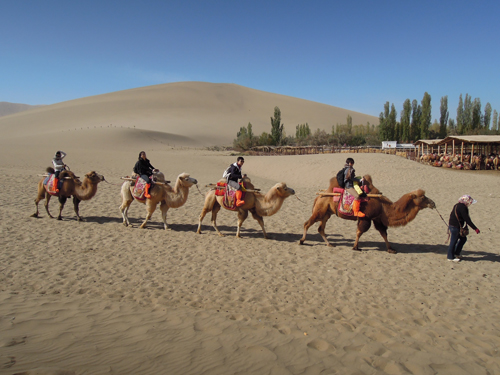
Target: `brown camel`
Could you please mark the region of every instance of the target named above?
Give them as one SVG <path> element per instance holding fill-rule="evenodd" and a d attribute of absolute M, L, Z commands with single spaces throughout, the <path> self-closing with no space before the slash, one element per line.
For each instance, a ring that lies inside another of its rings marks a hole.
<path fill-rule="evenodd" d="M 375 198 L 370 198 L 366 204 L 362 206 L 362 210 L 367 217 L 359 218 L 352 216 L 345 216 L 338 212 L 338 202 L 334 202 L 331 196 L 319 196 L 315 199 L 314 203 L 312 216 L 304 224 L 304 232 L 303 236 L 300 240 L 300 244 L 303 244 L 306 238 L 307 230 L 316 222 L 321 221 L 318 231 L 321 235 L 328 246 L 333 246 L 328 240 L 325 234 L 325 226 L 330 216 L 334 214 L 343 219 L 352 220 L 358 220 L 357 227 L 357 233 L 354 245 L 352 250 L 359 250 L 358 245 L 361 235 L 370 229 L 372 220 L 376 229 L 379 231 L 385 242 L 389 253 L 395 254 L 396 252 L 391 246 L 387 238 L 387 228 L 391 227 L 404 226 L 414 219 L 420 210 L 428 207 L 435 208 L 435 203 L 430 199 L 426 197 L 424 190 L 416 190 L 401 197 L 395 204 L 385 197 Z M 373 186 L 371 176 L 364 176 L 369 188 L 370 194 L 380 194 L 379 190 Z M 334 187 L 339 187 L 335 177 L 330 180 L 330 185 L 326 192 L 332 193 Z"/>
<path fill-rule="evenodd" d="M 79 205 L 80 201 L 89 200 L 94 197 L 97 191 L 97 185 L 104 180 L 104 176 L 100 175 L 93 171 L 86 174 L 82 183 L 80 180 L 72 171 L 62 171 L 59 176 L 63 181 L 58 197 L 60 203 L 58 220 L 62 219 L 62 211 L 66 202 L 67 198 L 73 196 L 74 211 L 75 211 L 78 221 L 84 220 L 79 216 Z M 53 218 L 49 211 L 49 201 L 52 196 L 46 190 L 43 184 L 45 177 L 38 182 L 38 193 L 35 200 L 36 212 L 30 216 L 37 217 L 39 216 L 38 203 L 45 198 L 44 206 L 49 217 Z M 50 167 L 46 169 L 48 173 L 54 173 L 54 169 Z"/>
<path fill-rule="evenodd" d="M 145 228 L 148 221 L 151 217 L 159 203 L 165 230 L 167 230 L 167 213 L 170 208 L 178 208 L 184 205 L 188 197 L 190 187 L 197 184 L 197 180 L 191 177 L 186 173 L 182 173 L 177 178 L 175 186 L 172 188 L 168 183 L 162 184 L 156 184 L 148 191 L 151 197 L 142 201 L 136 199 L 137 201 L 146 205 L 147 215 L 140 228 Z M 131 204 L 134 200 L 132 193 L 133 187 L 131 181 L 125 181 L 122 185 L 121 191 L 122 201 L 120 209 L 123 219 L 123 224 L 126 226 L 130 225 L 128 217 L 128 211 Z M 158 181 L 164 181 L 163 175 L 160 171 Z"/>
<path fill-rule="evenodd" d="M 257 220 L 261 227 L 265 238 L 268 239 L 264 226 L 263 216 L 271 216 L 279 211 L 285 199 L 290 196 L 295 194 L 295 191 L 282 182 L 275 185 L 265 195 L 258 192 L 246 192 L 244 200 L 245 204 L 237 209 L 238 215 L 238 224 L 236 237 L 240 237 L 240 228 L 250 212 L 255 220 Z M 216 223 L 217 213 L 223 205 L 223 196 L 215 196 L 215 190 L 209 190 L 206 195 L 204 206 L 199 217 L 199 224 L 197 233 L 201 235 L 201 225 L 204 218 L 210 210 L 212 213 L 212 225 L 220 236 L 224 236 L 218 229 Z M 255 188 L 249 178 L 245 177 L 243 180 L 247 189 L 252 190 Z M 219 182 L 225 182 L 224 178 Z"/>

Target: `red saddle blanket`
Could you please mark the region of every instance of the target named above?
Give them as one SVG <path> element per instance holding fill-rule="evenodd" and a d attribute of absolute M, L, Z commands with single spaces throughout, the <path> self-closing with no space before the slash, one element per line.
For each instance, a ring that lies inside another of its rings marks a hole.
<path fill-rule="evenodd" d="M 334 188 L 333 191 L 335 193 L 340 193 L 340 196 L 334 196 L 333 198 L 334 202 L 338 202 L 338 212 L 346 216 L 354 216 L 353 208 L 353 204 L 355 197 L 349 193 L 344 189 L 338 188 Z M 360 198 L 360 202 L 366 202 L 369 200 L 366 198 Z"/>
<path fill-rule="evenodd" d="M 236 189 L 228 185 L 224 182 L 218 182 L 215 192 L 215 196 L 223 196 L 223 205 L 225 209 L 232 210 L 237 210 L 236 203 Z M 242 196 L 242 200 L 244 200 L 245 194 L 243 191 Z"/>
<path fill-rule="evenodd" d="M 50 174 L 44 181 L 43 184 L 45 189 L 49 194 L 54 196 L 58 196 L 59 194 L 54 187 L 54 180 L 55 176 L 54 174 Z M 60 189 L 61 185 L 61 180 L 59 180 L 58 183 L 58 189 Z"/>
<path fill-rule="evenodd" d="M 147 183 L 145 180 L 140 177 L 137 177 L 134 187 L 132 191 L 132 194 L 134 198 L 141 201 L 146 199 L 144 196 L 145 190 Z"/>

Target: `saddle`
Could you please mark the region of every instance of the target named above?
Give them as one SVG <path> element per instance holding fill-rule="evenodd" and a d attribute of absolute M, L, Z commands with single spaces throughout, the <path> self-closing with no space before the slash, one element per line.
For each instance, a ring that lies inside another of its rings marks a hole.
<path fill-rule="evenodd" d="M 43 185 L 45 189 L 49 194 L 54 196 L 58 196 L 59 194 L 54 188 L 53 184 L 55 176 L 55 174 L 49 174 L 45 179 L 43 182 Z M 60 179 L 59 179 L 57 187 L 58 191 L 59 190 L 63 187 L 62 186 L 64 180 Z"/>
<path fill-rule="evenodd" d="M 338 212 L 345 216 L 354 216 L 353 203 L 356 198 L 344 189 L 334 187 L 333 193 L 341 193 L 337 196 L 333 196 L 334 202 L 338 202 Z M 360 198 L 359 200 L 362 202 L 366 202 L 369 200 L 366 198 Z M 366 185 L 361 188 L 367 193 Z"/>
<path fill-rule="evenodd" d="M 215 190 L 215 196 L 223 196 L 222 204 L 224 208 L 235 211 L 237 210 L 236 201 L 237 201 L 236 197 L 236 193 L 237 189 L 234 188 L 224 182 L 217 182 L 217 186 Z M 245 194 L 243 191 L 241 200 L 244 200 Z"/>
<path fill-rule="evenodd" d="M 136 179 L 133 190 L 132 191 L 132 196 L 136 199 L 140 201 L 143 201 L 147 199 L 144 196 L 145 190 L 147 183 L 146 181 L 139 176 Z"/>

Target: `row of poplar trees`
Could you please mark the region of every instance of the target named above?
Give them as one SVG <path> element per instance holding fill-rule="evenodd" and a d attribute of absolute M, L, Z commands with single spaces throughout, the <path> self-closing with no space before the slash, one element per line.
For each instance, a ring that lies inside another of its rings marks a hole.
<path fill-rule="evenodd" d="M 481 107 L 481 102 L 479 98 L 473 99 L 467 93 L 464 101 L 460 93 L 456 119 L 449 118 L 448 103 L 448 96 L 441 97 L 440 106 L 440 119 L 431 123 L 431 97 L 426 91 L 420 104 L 415 98 L 411 103 L 409 98 L 405 100 L 399 121 L 397 121 L 397 112 L 394 105 L 386 102 L 384 106 L 384 111 L 379 114 L 379 136 L 382 141 L 414 142 L 420 139 L 429 139 L 444 138 L 449 135 L 498 134 L 499 130 L 498 111 L 492 109 L 491 104 L 487 103 L 483 113 Z"/>

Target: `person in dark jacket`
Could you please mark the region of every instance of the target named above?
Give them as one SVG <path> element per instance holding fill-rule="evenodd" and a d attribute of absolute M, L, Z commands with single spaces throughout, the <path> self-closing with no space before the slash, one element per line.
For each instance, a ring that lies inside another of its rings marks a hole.
<path fill-rule="evenodd" d="M 363 192 L 360 187 L 361 183 L 360 179 L 355 177 L 355 171 L 353 167 L 355 161 L 351 158 L 347 158 L 346 163 L 344 167 L 344 185 L 345 190 L 351 194 L 355 199 L 353 202 L 353 210 L 354 216 L 359 217 L 365 217 L 364 213 L 360 211 L 360 207 L 361 203 L 360 198 L 366 197 L 366 193 Z"/>
<path fill-rule="evenodd" d="M 447 257 L 448 261 L 458 262 L 462 259 L 461 252 L 463 247 L 467 240 L 467 237 L 460 236 L 460 227 L 469 226 L 479 235 L 480 231 L 470 219 L 468 207 L 477 202 L 470 195 L 464 195 L 459 199 L 458 203 L 454 206 L 449 218 L 450 243 L 448 250 Z"/>
<path fill-rule="evenodd" d="M 237 182 L 247 175 L 246 174 L 242 174 L 241 170 L 244 163 L 244 157 L 238 157 L 236 162 L 230 165 L 225 171 L 222 178 L 226 178 L 227 184 L 237 190 L 235 195 L 236 197 L 236 206 L 239 207 L 245 204 L 244 200 L 241 199 L 243 193 L 241 189 L 241 185 Z"/>
<path fill-rule="evenodd" d="M 149 160 L 146 156 L 146 152 L 142 150 L 139 154 L 138 160 L 135 165 L 133 171 L 141 177 L 147 183 L 144 196 L 147 198 L 150 198 L 149 190 L 150 190 L 152 182 L 151 175 L 152 177 L 153 172 L 157 171 L 151 164 Z"/>

